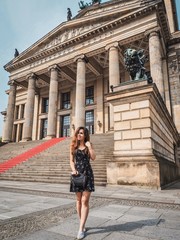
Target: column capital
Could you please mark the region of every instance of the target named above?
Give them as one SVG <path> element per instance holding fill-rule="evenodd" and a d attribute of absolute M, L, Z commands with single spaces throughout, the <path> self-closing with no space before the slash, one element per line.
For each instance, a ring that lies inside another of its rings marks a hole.
<path fill-rule="evenodd" d="M 49 66 L 48 71 L 55 71 L 53 70 L 60 72 L 61 71 L 60 67 L 56 64 Z"/>
<path fill-rule="evenodd" d="M 86 55 L 84 54 L 77 56 L 74 58 L 74 62 L 77 62 L 78 60 L 83 61 L 86 63 L 90 62 L 89 61 Z"/>
<path fill-rule="evenodd" d="M 117 42 L 113 42 L 115 43 L 111 43 L 105 46 L 105 50 L 107 51 L 111 48 L 118 48 L 119 50 L 119 43 Z"/>
<path fill-rule="evenodd" d="M 14 80 L 9 80 L 8 83 L 8 85 L 13 86 L 17 86 L 17 82 Z"/>
<path fill-rule="evenodd" d="M 30 78 L 36 80 L 38 79 L 38 77 L 35 73 L 31 73 L 27 75 L 26 78 L 28 81 Z"/>
<path fill-rule="evenodd" d="M 158 27 L 151 29 L 145 31 L 144 35 L 148 37 L 160 35 L 160 28 Z"/>

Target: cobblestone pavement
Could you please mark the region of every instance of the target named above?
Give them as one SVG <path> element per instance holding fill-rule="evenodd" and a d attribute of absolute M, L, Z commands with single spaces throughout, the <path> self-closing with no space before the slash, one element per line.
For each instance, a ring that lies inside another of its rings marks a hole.
<path fill-rule="evenodd" d="M 180 190 L 178 183 L 165 191 L 151 191 L 152 196 L 157 196 L 158 201 L 151 199 L 144 199 L 144 196 L 150 191 L 141 189 L 132 190 L 129 188 L 122 188 L 121 194 L 123 191 L 127 194 L 113 197 L 113 194 L 108 194 L 111 188 L 99 188 L 99 193 L 102 189 L 102 196 L 93 193 L 90 202 L 90 211 L 87 223 L 87 231 L 85 239 L 90 240 L 117 240 L 121 239 L 126 240 L 180 240 L 180 205 L 178 201 Z M 0 240 L 71 240 L 76 239 L 76 235 L 78 230 L 79 221 L 75 209 L 75 198 L 73 194 L 67 192 L 67 186 L 58 185 L 60 190 L 56 192 L 57 185 L 51 185 L 51 188 L 44 188 L 46 184 L 10 182 L 6 181 L 0 181 Z M 132 194 L 136 194 L 134 198 L 132 198 Z"/>

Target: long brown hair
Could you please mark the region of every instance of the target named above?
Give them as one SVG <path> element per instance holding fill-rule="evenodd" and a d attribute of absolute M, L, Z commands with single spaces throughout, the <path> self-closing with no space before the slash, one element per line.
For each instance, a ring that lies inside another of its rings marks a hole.
<path fill-rule="evenodd" d="M 78 134 L 81 129 L 85 130 L 84 131 L 84 136 L 85 136 L 84 140 L 85 144 L 87 141 L 90 141 L 90 138 L 88 129 L 84 127 L 81 126 L 77 128 L 73 137 L 72 140 L 70 147 L 71 154 L 74 155 L 74 154 L 76 150 L 79 146 L 79 141 L 77 139 Z"/>

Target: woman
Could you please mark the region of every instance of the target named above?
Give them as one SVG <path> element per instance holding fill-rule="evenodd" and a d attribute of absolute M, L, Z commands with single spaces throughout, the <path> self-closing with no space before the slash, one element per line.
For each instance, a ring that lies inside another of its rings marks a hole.
<path fill-rule="evenodd" d="M 79 127 L 76 131 L 74 137 L 73 137 L 70 149 L 70 164 L 73 176 L 79 173 L 83 173 L 85 172 L 87 176 L 87 183 L 85 187 L 85 188 L 76 187 L 71 183 L 70 188 L 70 192 L 75 192 L 76 194 L 76 202 L 77 212 L 79 216 L 80 220 L 80 224 L 77 239 L 82 239 L 84 238 L 86 229 L 85 228 L 85 224 L 88 216 L 89 210 L 89 201 L 91 193 L 92 192 L 94 191 L 94 178 L 92 169 L 90 163 L 90 159 L 95 160 L 95 153 L 90 142 L 90 138 L 89 134 L 88 129 L 83 127 Z"/>

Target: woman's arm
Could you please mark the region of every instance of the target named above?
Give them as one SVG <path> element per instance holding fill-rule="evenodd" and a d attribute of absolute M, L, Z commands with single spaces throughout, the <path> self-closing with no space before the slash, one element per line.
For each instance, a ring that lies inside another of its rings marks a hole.
<path fill-rule="evenodd" d="M 89 150 L 90 156 L 90 158 L 93 160 L 95 160 L 96 157 L 95 152 L 93 148 L 91 143 L 89 141 L 84 144 L 88 147 Z"/>
<path fill-rule="evenodd" d="M 74 159 L 74 157 L 72 153 L 70 151 L 70 165 L 72 172 L 72 174 L 77 174 L 78 173 L 75 168 Z"/>

